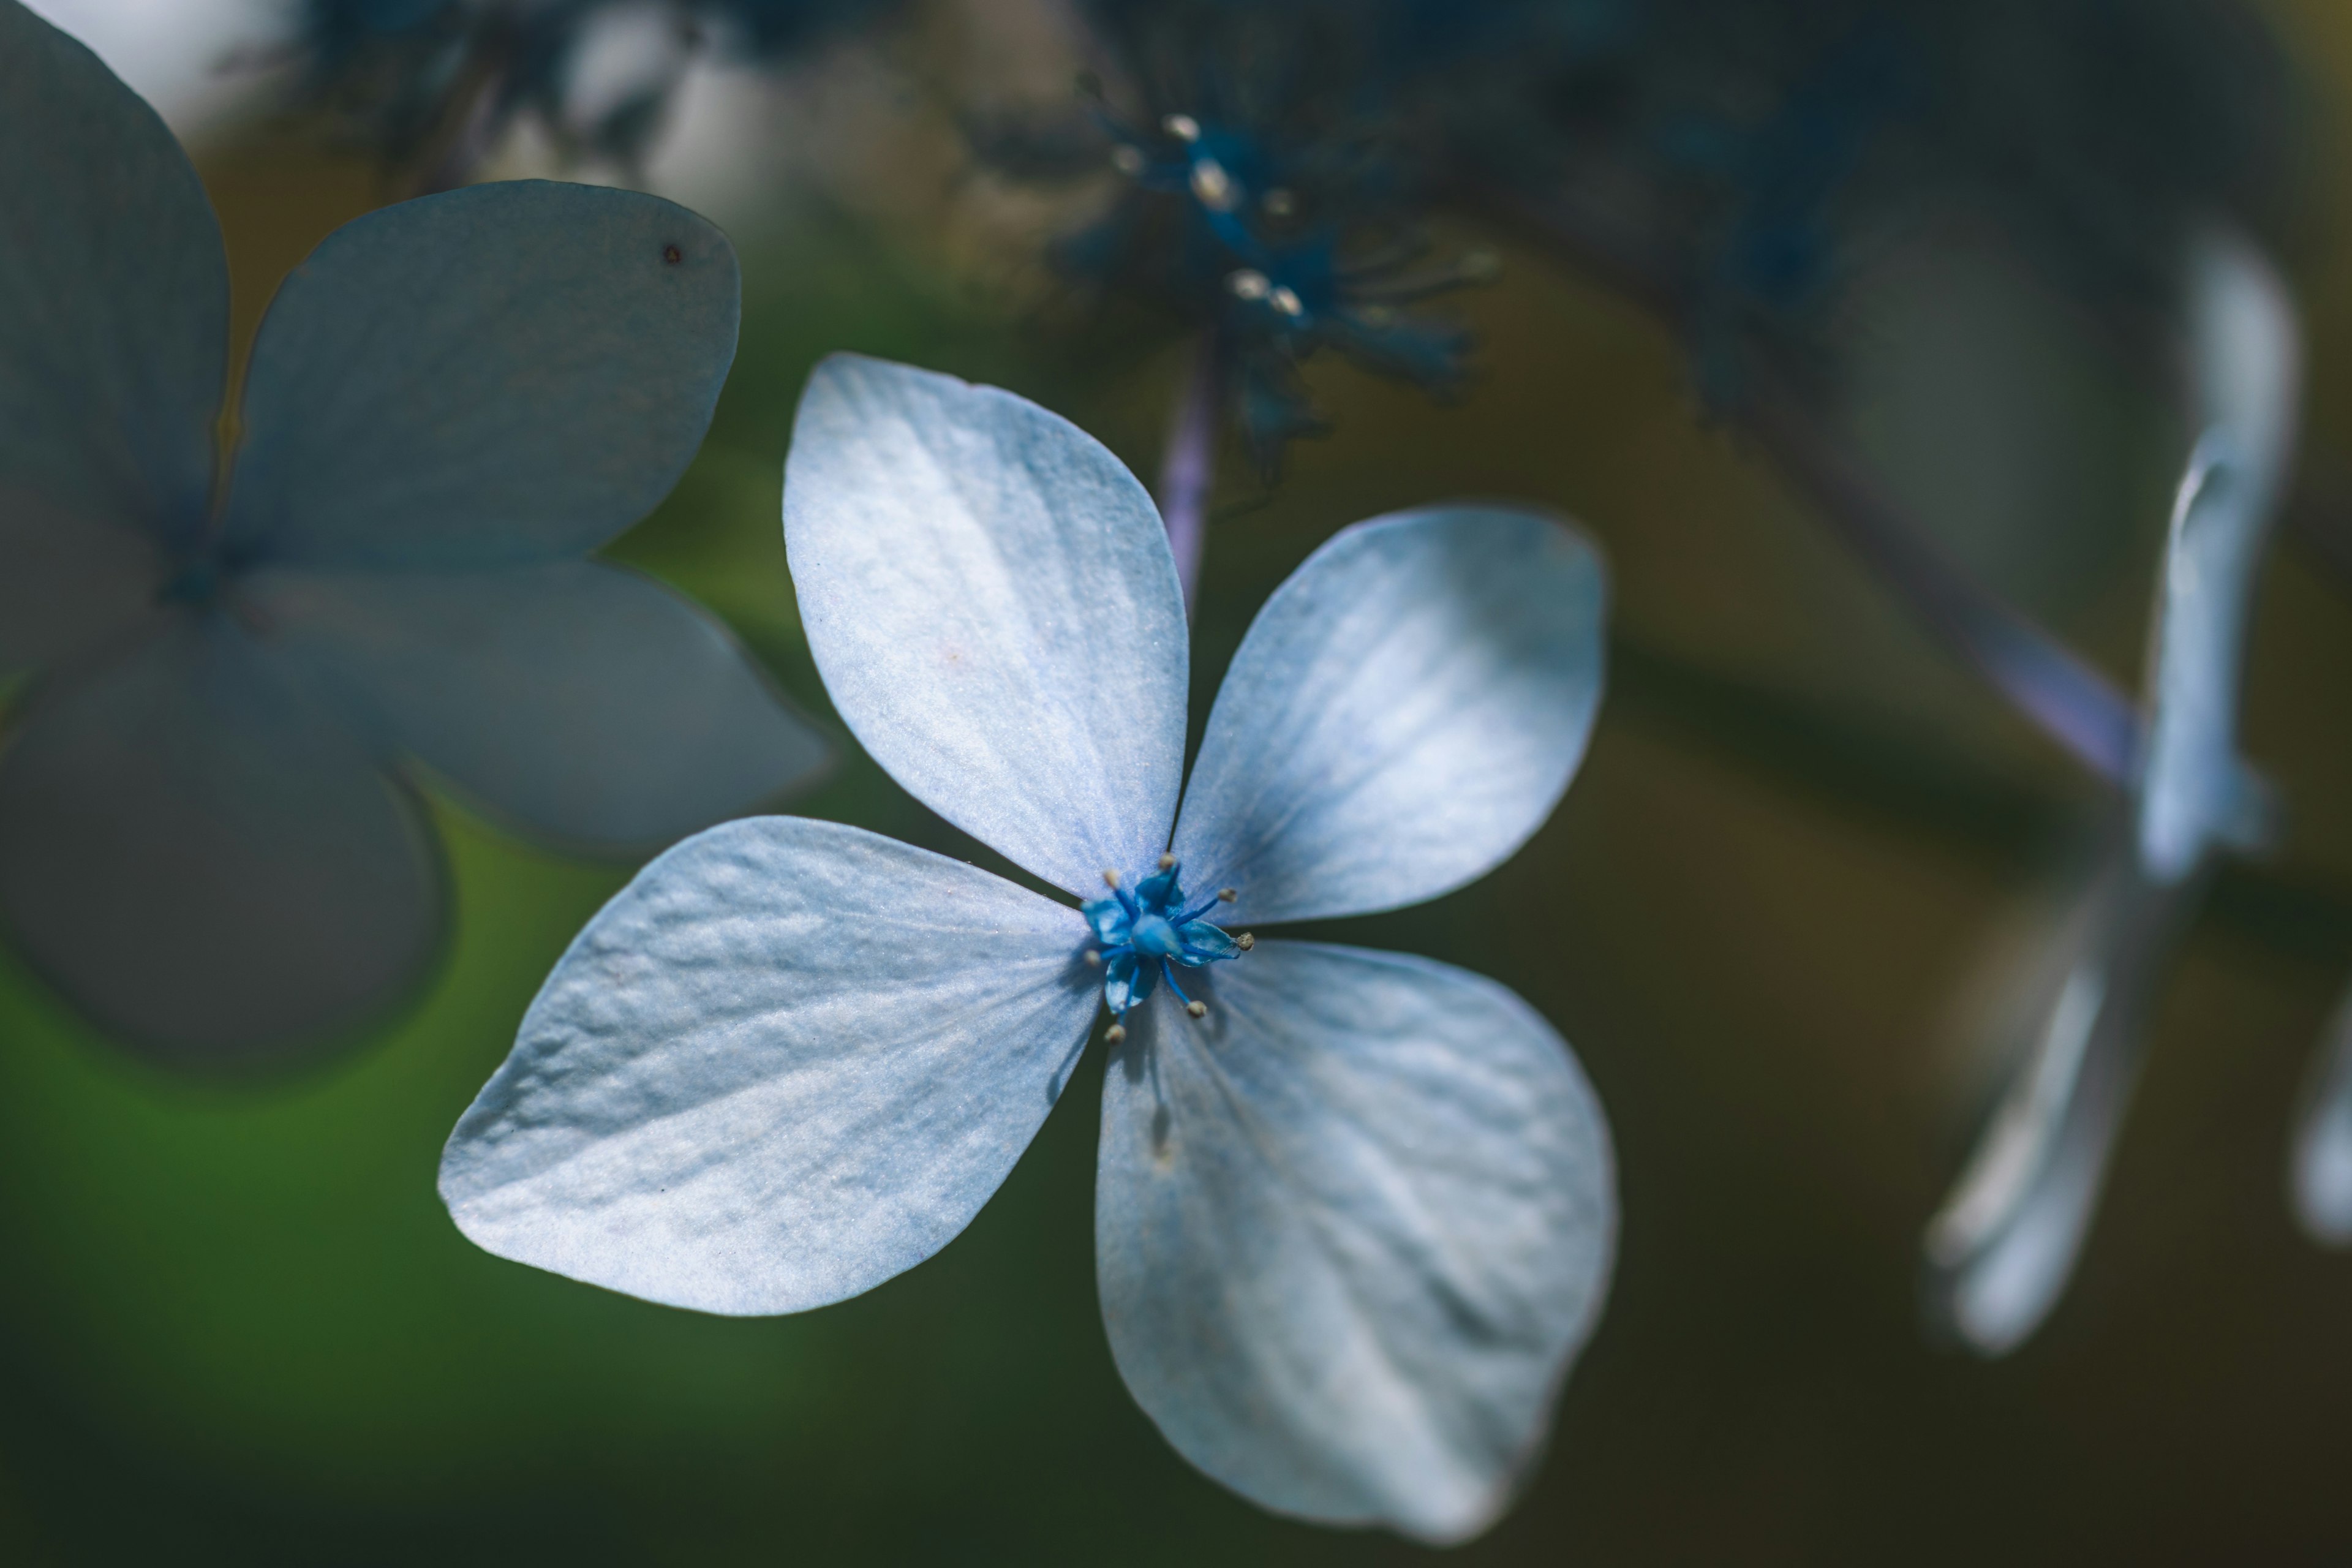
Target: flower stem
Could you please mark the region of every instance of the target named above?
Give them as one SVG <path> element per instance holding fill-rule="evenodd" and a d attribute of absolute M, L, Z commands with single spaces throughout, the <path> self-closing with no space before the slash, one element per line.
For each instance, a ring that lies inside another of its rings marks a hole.
<path fill-rule="evenodd" d="M 1193 343 L 1186 374 L 1171 418 L 1156 493 L 1176 565 L 1188 617 L 1196 600 L 1210 501 L 1214 488 L 1217 442 L 1224 401 L 1224 350 L 1221 333 L 1213 327 L 1202 330 Z"/>
<path fill-rule="evenodd" d="M 2130 788 L 2142 741 L 2142 721 L 2136 704 L 2095 668 L 1935 548 L 1912 521 L 1823 436 L 1793 395 L 1767 382 L 1733 415 L 1811 500 L 1828 528 L 1949 651 L 1974 668 L 2009 705 L 2111 785 Z M 1679 331 L 1689 313 L 1685 292 L 1670 282 L 1670 270 L 1609 241 L 1604 226 L 1571 203 L 1504 195 L 1488 203 L 1489 210 L 1538 234 L 1584 268 Z"/>
<path fill-rule="evenodd" d="M 1813 500 L 1829 530 L 1953 653 L 1976 669 L 2012 707 L 2096 774 L 2119 787 L 2130 785 L 2143 737 L 2139 711 L 2106 678 L 2018 610 L 1945 557 L 1828 442 L 1789 398 L 1767 392 L 1744 412 L 1747 426 Z"/>

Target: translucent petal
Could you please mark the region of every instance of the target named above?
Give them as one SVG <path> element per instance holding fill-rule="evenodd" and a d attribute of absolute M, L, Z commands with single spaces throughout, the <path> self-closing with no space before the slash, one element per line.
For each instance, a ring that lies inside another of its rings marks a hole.
<path fill-rule="evenodd" d="M 593 561 L 454 574 L 268 570 L 247 575 L 237 592 L 270 628 L 273 647 L 368 722 L 383 745 L 411 752 L 495 813 L 561 839 L 603 847 L 656 847 L 771 799 L 823 764 L 826 749 L 811 728 L 791 714 L 726 629 L 688 600 L 627 570 Z"/>
<path fill-rule="evenodd" d="M 737 261 L 726 237 L 696 215 L 654 196 L 530 180 L 478 185 L 378 210 L 338 229 L 283 284 L 261 326 L 243 401 L 245 433 L 226 526 L 231 558 L 351 565 L 454 566 L 543 561 L 583 554 L 641 518 L 668 492 L 698 447 L 735 349 L 740 290 Z"/>
<path fill-rule="evenodd" d="M 2141 860 L 2151 878 L 2169 883 L 2187 876 L 2211 843 L 2258 846 L 2269 833 L 2267 795 L 2237 755 L 2235 727 L 2247 625 L 2260 558 L 2292 450 L 2300 375 L 2300 338 L 2293 303 L 2284 282 L 2255 247 L 2234 236 L 2214 235 L 2193 249 L 2189 290 L 2191 370 L 2203 431 L 2179 490 L 2168 536 L 2150 684 L 2154 710 L 2142 766 Z"/>
<path fill-rule="evenodd" d="M 1616 1212 L 1610 1138 L 1598 1102 L 1561 1039 L 1516 995 L 1486 979 L 1425 960 L 1340 947 L 1273 942 L 1202 974 L 1210 1011 L 1196 1024 L 1166 1001 L 1139 1011 L 1107 1076 L 1097 1207 L 1097 1276 L 1111 1346 L 1127 1385 L 1176 1448 L 1206 1473 L 1266 1508 L 1333 1523 L 1381 1522 L 1433 1542 L 1465 1540 L 1491 1523 L 1541 1447 L 1559 1382 L 1593 1326 L 1612 1268 Z"/>
<path fill-rule="evenodd" d="M 131 621 L 162 580 L 158 547 L 192 540 L 204 522 L 214 468 L 212 431 L 225 380 L 227 279 L 220 234 L 194 171 L 159 119 L 79 44 L 13 3 L 0 12 L 0 668 L 28 663 L 98 639 Z"/>
<path fill-rule="evenodd" d="M 1055 1101 L 1096 1012 L 1095 973 L 1078 960 L 1086 931 L 1076 913 L 978 869 L 841 825 L 774 816 L 729 824 L 688 840 L 654 862 L 593 919 L 559 963 L 524 1018 L 515 1049 L 459 1122 L 444 1154 L 439 1189 L 460 1229 L 491 1253 L 656 1301 L 731 1315 L 793 1312 L 856 1295 L 929 1258 L 961 1232 L 1008 1173 Z"/>
<path fill-rule="evenodd" d="M 2139 1067 L 2154 991 L 2202 883 L 2153 884 L 2139 873 L 2129 845 L 2119 840 L 2088 880 L 2052 952 L 2020 977 L 2015 1016 L 2028 1032 L 2012 1079 L 1960 1179 L 1926 1233 L 1929 1312 L 1971 1348 L 1987 1356 L 2005 1354 L 2035 1332 L 2063 1293 L 2079 1256 Z"/>
<path fill-rule="evenodd" d="M 386 1005 L 418 977 L 434 952 L 446 906 L 436 852 L 415 803 L 377 770 L 362 745 L 276 678 L 248 637 L 223 616 L 182 610 L 109 662 L 45 681 L 0 750 L 0 908 L 23 952 L 82 1010 L 135 1047 L 192 1065 L 251 1066 L 295 1057 Z"/>
<path fill-rule="evenodd" d="M 1129 1008 L 1149 999 L 1153 993 L 1160 973 L 1159 963 L 1143 960 L 1132 952 L 1117 954 L 1106 961 L 1103 994 L 1105 1005 L 1114 1013 L 1122 1015 Z"/>
<path fill-rule="evenodd" d="M 1178 930 L 1188 952 L 1179 960 L 1192 967 L 1215 960 L 1233 958 L 1244 951 L 1234 937 L 1218 927 L 1204 921 L 1189 921 Z"/>
<path fill-rule="evenodd" d="M 1118 945 L 1127 940 L 1132 922 L 1125 909 L 1115 897 L 1085 902 L 1080 911 L 1097 941 L 1105 945 Z"/>
<path fill-rule="evenodd" d="M 1506 859 L 1547 817 L 1580 763 L 1602 685 L 1606 574 L 1596 550 L 1579 533 L 1540 512 L 1465 505 L 1401 513 L 1356 525 L 1328 541 L 1266 602 L 1235 657 L 1212 713 L 1173 845 L 1192 886 L 1239 889 L 1223 925 L 1344 915 L 1412 904 L 1461 886 Z"/>
<path fill-rule="evenodd" d="M 2330 1022 L 2303 1100 L 2293 1152 L 2291 1184 L 2297 1214 L 2307 1234 L 2325 1246 L 2352 1246 L 2352 995 L 2347 997 Z"/>
<path fill-rule="evenodd" d="M 1145 878 L 1135 886 L 1134 894 L 1139 909 L 1146 913 L 1165 915 L 1172 911 L 1181 900 L 1180 877 L 1181 868 L 1174 868 Z"/>
<path fill-rule="evenodd" d="M 1109 452 L 1068 423 L 1011 394 L 881 362 L 839 354 L 818 367 L 802 400 L 786 473 L 783 518 L 792 571 L 812 650 L 837 710 L 868 752 L 919 800 L 1040 877 L 1083 896 L 1098 891 L 1103 869 L 1135 875 L 1163 850 L 1181 778 L 1188 654 L 1181 595 L 1159 516 L 1144 489 Z"/>

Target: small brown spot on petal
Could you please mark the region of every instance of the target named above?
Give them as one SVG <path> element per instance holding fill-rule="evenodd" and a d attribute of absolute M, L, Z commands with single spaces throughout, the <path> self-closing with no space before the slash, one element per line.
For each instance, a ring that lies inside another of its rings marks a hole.
<path fill-rule="evenodd" d="M 666 246 L 663 251 L 663 259 L 667 264 L 675 266 L 682 262 L 683 255 L 679 247 L 674 243 Z"/>

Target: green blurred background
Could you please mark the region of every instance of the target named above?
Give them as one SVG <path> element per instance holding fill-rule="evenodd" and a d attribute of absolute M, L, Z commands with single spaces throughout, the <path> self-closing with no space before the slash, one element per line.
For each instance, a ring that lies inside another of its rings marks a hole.
<path fill-rule="evenodd" d="M 2267 567 L 2252 660 L 2243 743 L 2288 792 L 2291 837 L 2273 861 L 2226 873 L 2165 990 L 2148 1067 L 2074 1286 L 2039 1337 L 1994 1364 L 1929 1344 L 1916 1309 L 1917 1235 L 1956 1170 L 1989 1079 L 1967 1050 L 1970 997 L 2023 941 L 2095 795 L 1905 622 L 1753 453 L 1695 418 L 1683 355 L 1655 324 L 1532 254 L 1507 250 L 1503 283 L 1466 301 L 1487 347 L 1475 395 L 1451 410 L 1334 367 L 1315 382 L 1338 433 L 1303 447 L 1271 499 L 1232 460 L 1197 617 L 1195 725 L 1255 607 L 1323 537 L 1360 516 L 1465 492 L 1535 498 L 1578 515 L 1605 541 L 1618 582 L 1612 682 L 1589 762 L 1551 825 L 1499 873 L 1433 906 L 1328 928 L 1328 935 L 1444 957 L 1514 985 L 1573 1041 L 1612 1117 L 1623 1189 L 1622 1258 L 1603 1322 L 1568 1385 L 1551 1451 L 1524 1500 L 1464 1563 L 2292 1563 L 2352 1560 L 2352 1257 L 2315 1249 L 2292 1226 L 2283 1172 L 2295 1092 L 2352 956 L 2352 582 L 2290 536 Z M 1274 1521 L 1200 1478 L 1167 1449 L 1118 1383 L 1095 1306 L 1090 1228 L 1098 1052 L 995 1202 L 937 1259 L 858 1300 L 794 1319 L 727 1321 L 640 1303 L 491 1258 L 460 1238 L 433 1193 L 441 1141 L 491 1069 L 550 963 L 628 870 L 551 858 L 444 806 L 457 932 L 434 983 L 396 1023 L 295 1082 L 199 1088 L 143 1069 L 0 958 L 0 1559 L 11 1563 L 1385 1563 L 1425 1555 L 1402 1542 Z M 781 458 L 799 383 L 822 353 L 856 348 L 1012 386 L 1079 419 L 1148 475 L 1180 363 L 1171 345 L 1120 330 L 1086 353 L 905 231 L 813 203 L 797 221 L 747 234 L 744 345 L 708 447 L 675 497 L 615 550 L 723 614 L 798 701 L 838 733 L 797 628 L 777 522 Z M 2136 686 L 2154 558 L 2180 442 L 2160 397 L 2031 331 L 2034 387 L 2077 413 L 2032 484 L 2064 528 L 1987 535 L 1953 506 L 1954 540 L 2121 680 Z M 385 194 L 368 169 L 250 135 L 200 156 L 229 235 L 241 331 L 310 244 Z M 2352 410 L 2352 255 L 2333 237 L 2294 261 L 2313 342 L 2306 464 L 2329 468 Z M 984 859 L 840 738 L 845 762 L 802 810 Z M 1925 509 L 1988 465 L 1920 442 L 1900 387 L 1857 438 L 1921 477 Z M 2314 78 L 2352 83 L 2352 18 L 2331 0 L 2276 13 Z M 1928 383 L 1965 395 L 1969 343 L 1927 343 Z"/>

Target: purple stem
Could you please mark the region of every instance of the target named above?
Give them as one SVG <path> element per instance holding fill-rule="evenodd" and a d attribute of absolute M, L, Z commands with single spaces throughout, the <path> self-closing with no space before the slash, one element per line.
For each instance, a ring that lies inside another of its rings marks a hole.
<path fill-rule="evenodd" d="M 1220 332 L 1205 328 L 1193 343 L 1184 382 L 1172 415 L 1156 493 L 1179 575 L 1188 618 L 1195 603 L 1210 503 L 1215 482 L 1216 448 L 1223 405 L 1224 352 Z"/>
<path fill-rule="evenodd" d="M 2141 744 L 2143 721 L 2136 704 L 2104 676 L 2035 623 L 1950 561 L 1801 414 L 1799 401 L 1768 383 L 1735 415 L 1810 498 L 1831 530 L 1948 650 L 1977 670 L 2010 705 L 2107 783 L 2128 788 Z M 1603 227 L 1567 201 L 1537 202 L 1505 196 L 1500 212 L 1568 250 L 1581 266 L 1677 329 L 1686 314 L 1682 294 L 1664 282 L 1664 271 L 1602 239 Z"/>
<path fill-rule="evenodd" d="M 1800 413 L 1792 400 L 1768 391 L 1747 411 L 1746 425 L 1816 503 L 1825 525 L 1952 651 L 1979 672 L 2017 710 L 2098 775 L 2120 786 L 2130 785 L 2142 740 L 2142 721 L 2137 709 L 2104 675 L 1942 554 Z"/>

